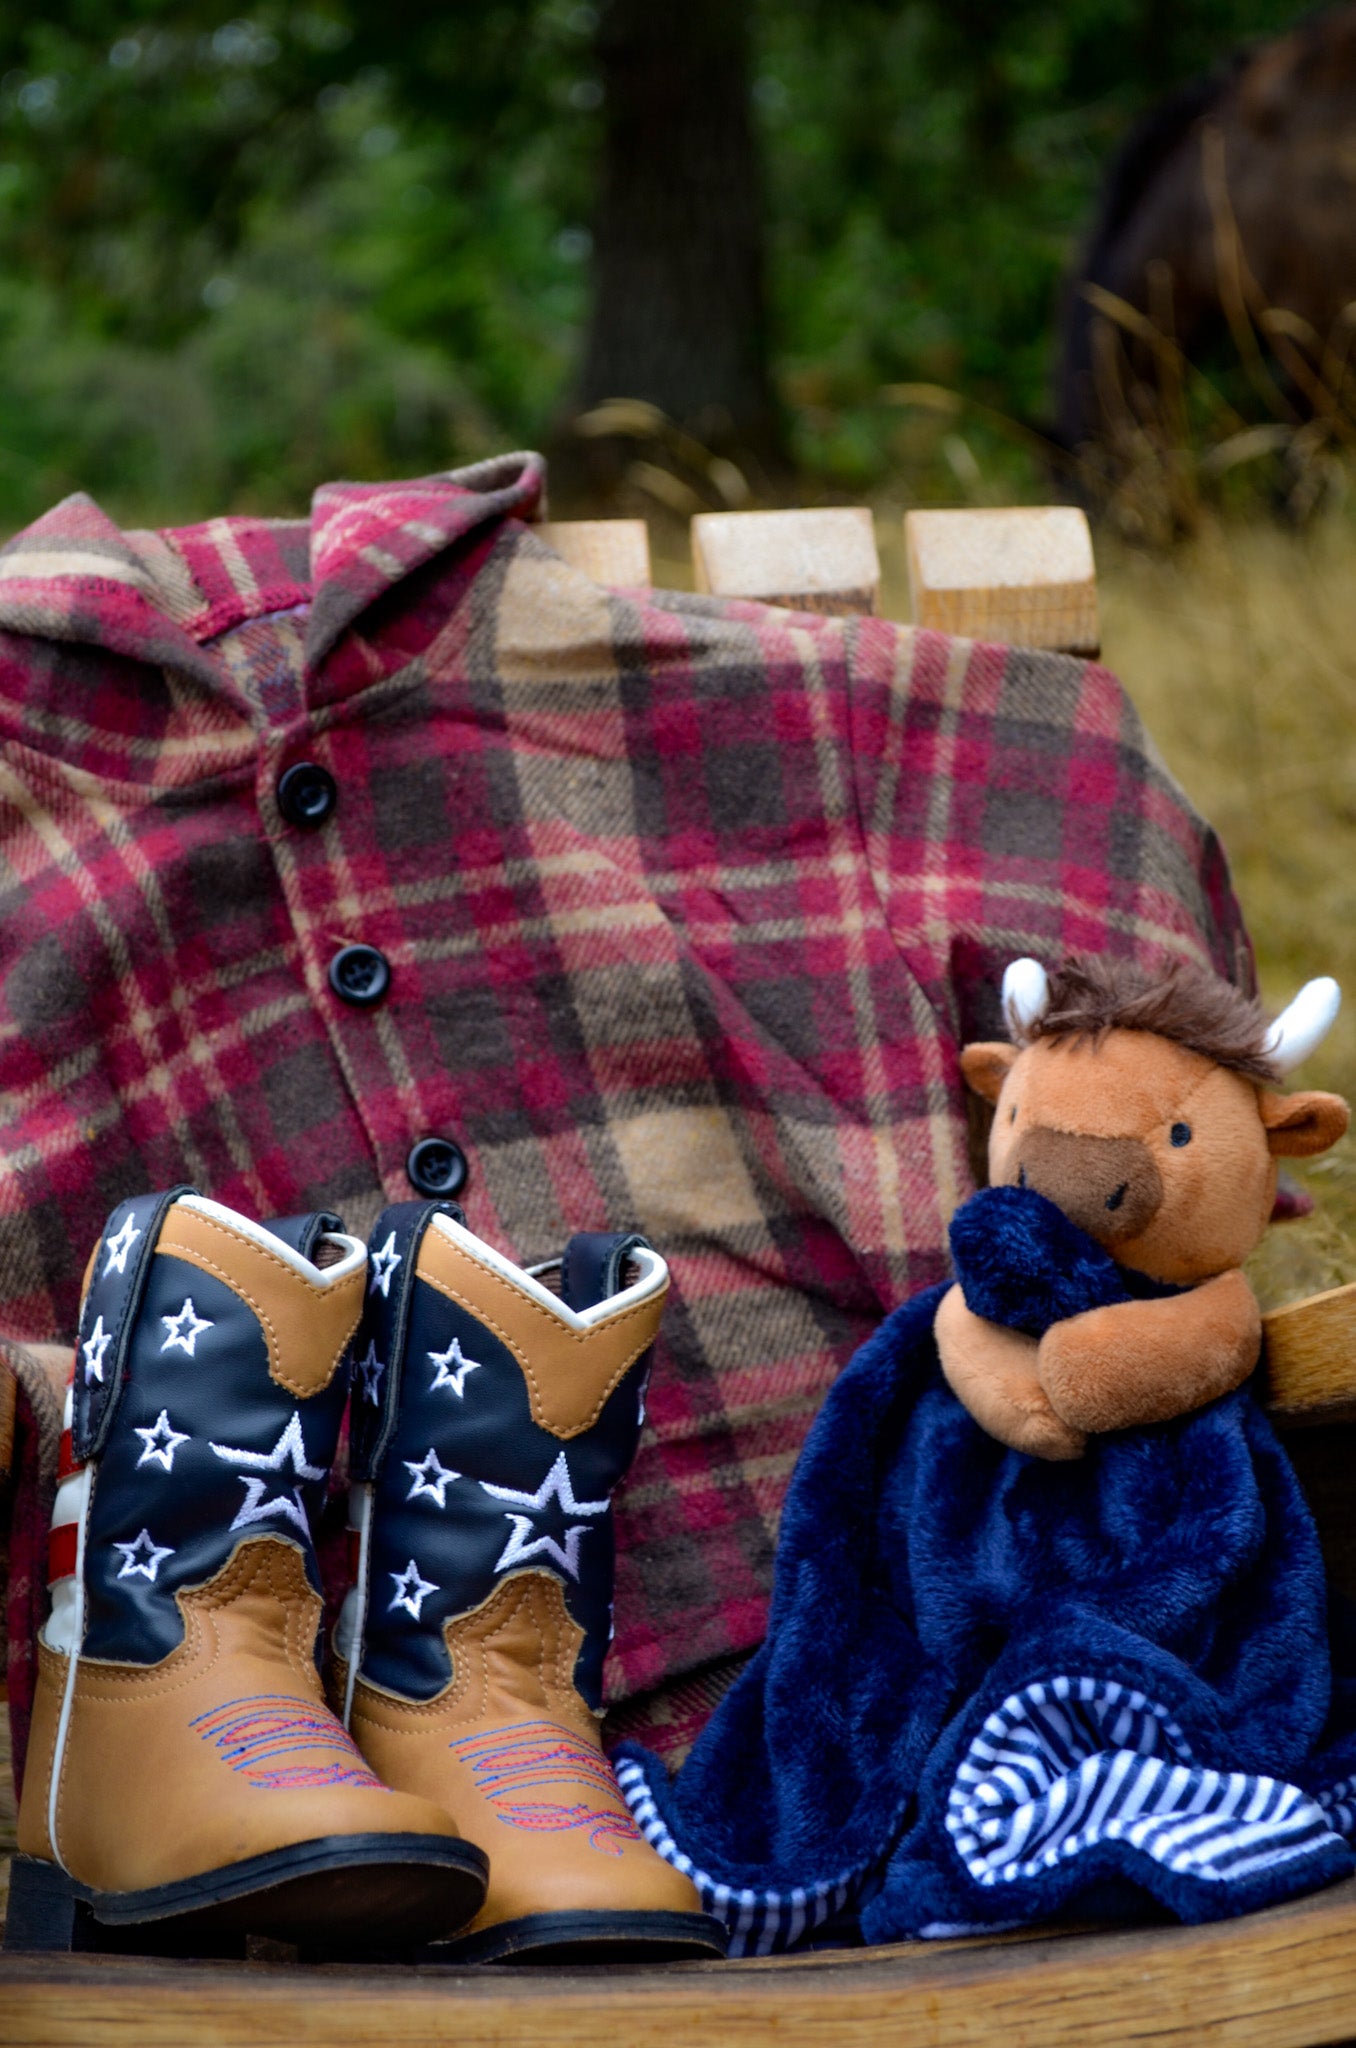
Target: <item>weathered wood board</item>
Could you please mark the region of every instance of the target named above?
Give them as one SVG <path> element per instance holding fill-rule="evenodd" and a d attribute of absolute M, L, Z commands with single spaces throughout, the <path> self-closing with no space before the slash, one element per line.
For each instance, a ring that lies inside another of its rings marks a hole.
<path fill-rule="evenodd" d="M 1356 1283 L 1323 1292 L 1273 1310 L 1263 1318 L 1264 1339 L 1263 1396 L 1276 1422 L 1301 1426 L 1331 1421 L 1356 1421 Z"/>
<path fill-rule="evenodd" d="M 594 2048 L 931 2048 L 1201 2048 L 1317 2048 L 1356 2034 L 1356 1880 L 1295 1904 L 1201 1928 L 1167 1927 L 989 1943 L 908 1944 L 851 1954 L 644 1969 L 298 1968 L 284 1964 L 165 1963 L 119 1958 L 0 1958 L 0 2048 L 298 2048 Z"/>
<path fill-rule="evenodd" d="M 963 637 L 1091 655 L 1098 651 L 1100 634 L 1094 557 L 1087 517 L 1075 506 L 973 510 L 911 511 L 905 515 L 905 537 L 914 624 Z"/>
<path fill-rule="evenodd" d="M 652 580 L 648 527 L 643 519 L 544 521 L 534 530 L 569 564 L 602 586 L 623 589 L 648 587 Z"/>
<path fill-rule="evenodd" d="M 790 608 L 833 614 L 875 613 L 879 603 L 880 569 L 870 508 L 857 506 L 780 511 L 697 515 L 690 526 L 696 590 L 725 598 L 746 598 Z"/>

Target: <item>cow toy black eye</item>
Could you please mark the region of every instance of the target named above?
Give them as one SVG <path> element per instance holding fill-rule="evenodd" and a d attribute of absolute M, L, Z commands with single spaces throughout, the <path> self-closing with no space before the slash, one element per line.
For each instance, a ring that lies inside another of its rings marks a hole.
<path fill-rule="evenodd" d="M 1017 1107 L 1014 1103 L 1010 1110 L 1010 1123 L 1014 1123 L 1017 1116 Z"/>
<path fill-rule="evenodd" d="M 1172 1127 L 1170 1133 L 1170 1141 L 1173 1146 L 1179 1148 L 1188 1144 L 1191 1140 L 1192 1134 L 1191 1128 L 1186 1122 L 1177 1122 Z"/>

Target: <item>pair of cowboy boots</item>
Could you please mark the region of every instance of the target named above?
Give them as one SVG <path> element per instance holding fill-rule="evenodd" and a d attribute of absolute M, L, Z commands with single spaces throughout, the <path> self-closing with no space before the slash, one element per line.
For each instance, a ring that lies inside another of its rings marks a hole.
<path fill-rule="evenodd" d="M 613 1579 L 610 1494 L 631 1459 L 643 1412 L 643 1380 L 668 1281 L 663 1262 L 637 1238 L 577 1236 L 559 1266 L 559 1294 L 473 1237 L 452 1204 L 412 1203 L 386 1211 L 369 1251 L 326 1213 L 260 1226 L 182 1187 L 115 1209 L 87 1274 L 51 1543 L 52 1613 L 44 1632 L 6 1935 L 9 1949 L 126 1945 L 204 1953 L 255 1933 L 330 1951 L 338 1944 L 477 1960 L 718 1955 L 725 1942 L 689 1884 L 637 1834 L 601 1749 L 597 1721 Z M 327 1702 L 318 1663 L 322 1595 L 312 1530 L 339 1439 L 352 1353 L 353 1581 L 336 1638 L 336 1694 Z"/>

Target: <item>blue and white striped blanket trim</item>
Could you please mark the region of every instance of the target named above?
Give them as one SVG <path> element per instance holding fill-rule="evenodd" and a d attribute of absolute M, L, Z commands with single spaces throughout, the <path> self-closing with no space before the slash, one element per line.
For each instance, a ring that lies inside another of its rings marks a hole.
<path fill-rule="evenodd" d="M 1183 1731 L 1167 1710 L 1142 1692 L 1110 1679 L 1059 1676 L 1026 1685 L 986 1718 L 957 1770 L 947 1802 L 946 1827 L 970 1879 L 994 1894 L 995 1915 L 971 1922 L 932 1922 L 917 1931 L 929 1938 L 998 1931 L 1021 1922 L 1002 1914 L 1004 1886 L 1033 1878 L 1104 1843 L 1117 1842 L 1183 1878 L 1222 1887 L 1330 1849 L 1336 1835 L 1356 1836 L 1356 1778 L 1312 1796 L 1279 1778 L 1213 1769 L 1197 1763 Z M 659 1816 L 641 1766 L 627 1760 L 617 1774 L 635 1822 L 652 1846 L 696 1884 L 706 1909 L 731 1929 L 731 1955 L 775 1953 L 793 1946 L 848 1902 L 870 1872 L 850 1871 L 819 1885 L 791 1890 L 733 1888 L 693 1865 Z"/>
<path fill-rule="evenodd" d="M 659 1814 L 641 1765 L 626 1759 L 617 1765 L 616 1778 L 638 1829 L 662 1857 L 690 1879 L 699 1892 L 704 1910 L 727 1926 L 730 1936 L 728 1954 L 733 1957 L 777 1953 L 796 1945 L 848 1902 L 866 1871 L 843 1873 L 840 1877 L 812 1886 L 780 1890 L 731 1887 L 702 1870 L 682 1851 Z"/>

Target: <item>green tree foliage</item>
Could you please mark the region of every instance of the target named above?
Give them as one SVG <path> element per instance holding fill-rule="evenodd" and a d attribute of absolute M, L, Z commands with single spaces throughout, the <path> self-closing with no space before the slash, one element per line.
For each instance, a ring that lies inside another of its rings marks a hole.
<path fill-rule="evenodd" d="M 323 474 L 386 474 L 435 467 L 548 435 L 568 404 L 586 314 L 601 88 L 593 53 L 599 10 L 575 0 L 318 1 L 307 10 L 266 3 L 242 15 L 207 0 L 52 0 L 39 11 L 11 5 L 0 13 L 0 519 L 13 526 L 70 488 L 89 488 L 125 518 L 189 518 L 230 506 L 295 507 Z M 845 483 L 871 482 L 902 453 L 898 417 L 877 399 L 882 384 L 921 378 L 959 387 L 1008 414 L 1041 413 L 1057 281 L 1090 210 L 1106 155 L 1131 119 L 1168 85 L 1212 63 L 1236 41 L 1295 19 L 1293 0 L 902 0 L 749 0 L 756 52 L 754 97 L 766 164 L 773 358 L 801 461 Z"/>

